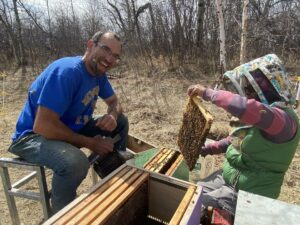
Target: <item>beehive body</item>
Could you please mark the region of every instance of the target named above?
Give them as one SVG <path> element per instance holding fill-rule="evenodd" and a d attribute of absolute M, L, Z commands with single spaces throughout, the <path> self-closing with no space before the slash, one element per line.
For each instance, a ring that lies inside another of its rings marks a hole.
<path fill-rule="evenodd" d="M 170 224 L 198 224 L 200 218 L 201 188 L 189 183 L 165 177 L 155 173 L 150 173 L 144 170 L 125 165 L 99 183 L 99 185 L 86 195 L 76 200 L 44 224 L 102 224 L 109 225 L 122 224 L 126 225 L 145 224 L 162 224 L 166 222 Z M 195 219 L 191 223 L 190 218 L 192 214 Z"/>

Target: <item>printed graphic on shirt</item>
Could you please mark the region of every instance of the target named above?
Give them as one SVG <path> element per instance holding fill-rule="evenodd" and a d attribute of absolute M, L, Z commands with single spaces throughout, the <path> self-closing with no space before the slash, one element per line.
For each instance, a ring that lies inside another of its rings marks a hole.
<path fill-rule="evenodd" d="M 86 111 L 85 109 L 84 114 L 77 116 L 75 124 L 86 124 L 91 118 L 96 105 L 97 100 L 99 91 L 99 86 L 96 86 L 91 90 L 87 92 L 82 101 L 82 104 L 86 107 Z"/>
<path fill-rule="evenodd" d="M 86 94 L 82 102 L 84 105 L 85 106 L 87 106 L 92 99 L 96 96 L 98 96 L 99 90 L 99 86 L 97 86 L 95 87 Z"/>

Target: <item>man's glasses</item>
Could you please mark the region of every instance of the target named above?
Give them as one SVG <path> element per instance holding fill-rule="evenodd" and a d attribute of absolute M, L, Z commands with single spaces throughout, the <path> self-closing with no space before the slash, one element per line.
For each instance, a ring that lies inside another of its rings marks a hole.
<path fill-rule="evenodd" d="M 113 58 L 111 59 L 113 59 L 115 63 L 119 63 L 120 61 L 120 56 L 116 54 L 113 54 L 112 50 L 106 45 L 102 44 L 99 42 L 95 42 L 95 45 L 98 46 L 103 50 L 104 50 L 105 53 L 111 57 Z"/>

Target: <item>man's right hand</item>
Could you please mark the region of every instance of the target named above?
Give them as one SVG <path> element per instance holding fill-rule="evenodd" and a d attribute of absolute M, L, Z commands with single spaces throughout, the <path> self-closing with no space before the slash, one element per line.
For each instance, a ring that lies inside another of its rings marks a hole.
<path fill-rule="evenodd" d="M 101 154 L 107 154 L 113 151 L 114 143 L 113 144 L 113 139 L 111 137 L 107 137 L 99 135 L 93 137 L 93 147 L 89 150 L 91 150 L 96 153 Z"/>

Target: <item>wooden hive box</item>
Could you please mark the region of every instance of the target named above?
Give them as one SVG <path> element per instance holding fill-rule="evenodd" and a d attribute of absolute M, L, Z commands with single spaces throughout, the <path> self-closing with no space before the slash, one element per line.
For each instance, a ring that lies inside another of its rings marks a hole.
<path fill-rule="evenodd" d="M 159 174 L 151 172 L 128 165 L 123 165 L 107 177 L 99 182 L 91 191 L 79 197 L 44 223 L 45 225 L 54 224 L 72 224 L 76 225 L 85 224 L 126 225 L 138 225 L 142 224 L 157 225 L 162 224 L 199 225 L 200 217 L 202 188 L 196 185 Z"/>
<path fill-rule="evenodd" d="M 133 134 L 129 134 L 128 136 L 127 143 L 127 150 L 129 150 L 134 153 L 137 153 L 145 151 L 151 149 L 155 147 L 153 144 L 149 143 L 148 142 L 144 140 L 139 137 L 134 136 Z"/>
<path fill-rule="evenodd" d="M 183 155 L 177 150 L 165 148 L 161 148 L 163 149 L 158 150 L 156 154 L 149 160 L 143 165 L 143 168 L 150 171 L 163 174 L 187 181 L 189 180 L 189 172 L 188 167 L 184 160 Z"/>

